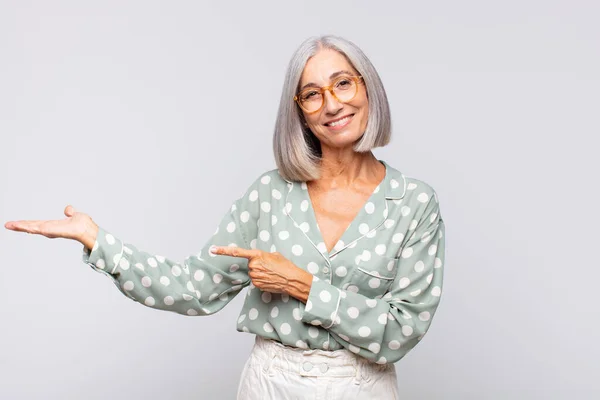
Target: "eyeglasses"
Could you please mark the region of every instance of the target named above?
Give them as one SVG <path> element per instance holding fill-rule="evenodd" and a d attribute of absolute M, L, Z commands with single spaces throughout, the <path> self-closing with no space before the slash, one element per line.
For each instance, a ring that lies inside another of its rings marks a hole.
<path fill-rule="evenodd" d="M 318 111 L 324 106 L 324 95 L 325 91 L 329 91 L 336 100 L 343 103 L 346 103 L 352 100 L 356 95 L 358 91 L 358 86 L 363 79 L 362 76 L 341 76 L 334 81 L 333 84 L 319 88 L 308 88 L 295 95 L 293 100 L 297 102 L 301 109 L 308 113 L 313 113 Z"/>

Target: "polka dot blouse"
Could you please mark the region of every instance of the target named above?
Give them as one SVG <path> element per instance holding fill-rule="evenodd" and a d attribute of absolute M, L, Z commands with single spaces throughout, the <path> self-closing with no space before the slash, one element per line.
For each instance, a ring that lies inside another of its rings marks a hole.
<path fill-rule="evenodd" d="M 237 322 L 237 330 L 276 340 L 286 345 L 306 349 L 335 350 L 345 348 L 378 364 L 395 363 L 415 346 L 428 329 L 439 303 L 442 289 L 444 257 L 444 226 L 436 193 L 432 187 L 422 181 L 408 177 L 381 160 L 386 168 L 386 174 L 332 250 L 328 252 L 318 227 L 305 182 L 284 181 L 276 169 L 266 172 L 257 178 L 239 199 L 235 200 L 220 222 L 215 232 L 198 253 L 188 256 L 181 262 L 139 249 L 100 227 L 96 241 L 90 252 L 84 245 L 82 260 L 95 270 L 109 276 L 124 295 L 148 307 L 193 316 L 211 315 L 222 309 L 244 288 L 248 288 Z M 290 295 L 264 292 L 254 286 L 248 275 L 248 259 L 214 254 L 208 251 L 212 245 L 244 247 L 279 253 L 314 276 L 306 304 Z"/>

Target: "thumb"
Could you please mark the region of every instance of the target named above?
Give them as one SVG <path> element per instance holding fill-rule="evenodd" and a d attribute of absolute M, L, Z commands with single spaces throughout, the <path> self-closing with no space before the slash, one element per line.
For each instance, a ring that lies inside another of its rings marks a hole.
<path fill-rule="evenodd" d="M 72 217 L 76 211 L 75 210 L 71 205 L 67 205 L 67 206 L 64 211 L 64 214 L 69 217 Z"/>

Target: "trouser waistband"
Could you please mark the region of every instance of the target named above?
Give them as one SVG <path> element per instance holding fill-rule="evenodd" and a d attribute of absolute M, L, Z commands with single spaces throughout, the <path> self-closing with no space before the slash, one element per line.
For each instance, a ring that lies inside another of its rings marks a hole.
<path fill-rule="evenodd" d="M 379 374 L 393 367 L 393 364 L 382 365 L 372 362 L 345 349 L 330 351 L 315 349 L 302 349 L 284 345 L 279 342 L 256 335 L 252 354 L 261 360 L 261 364 L 265 372 L 270 372 L 273 368 L 305 376 L 320 376 L 341 377 L 356 376 L 356 384 L 362 379 L 369 380 L 373 374 Z"/>

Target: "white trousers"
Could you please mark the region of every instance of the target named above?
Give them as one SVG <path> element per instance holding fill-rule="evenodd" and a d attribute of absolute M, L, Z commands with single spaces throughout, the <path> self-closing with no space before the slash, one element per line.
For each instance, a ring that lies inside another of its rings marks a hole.
<path fill-rule="evenodd" d="M 237 394 L 237 400 L 318 400 L 365 399 L 374 400 L 378 399 L 399 400 L 397 377 L 394 364 L 376 364 L 345 349 L 330 351 L 315 349 L 308 350 L 287 346 L 275 341 L 256 335 L 254 346 L 242 372 Z"/>

